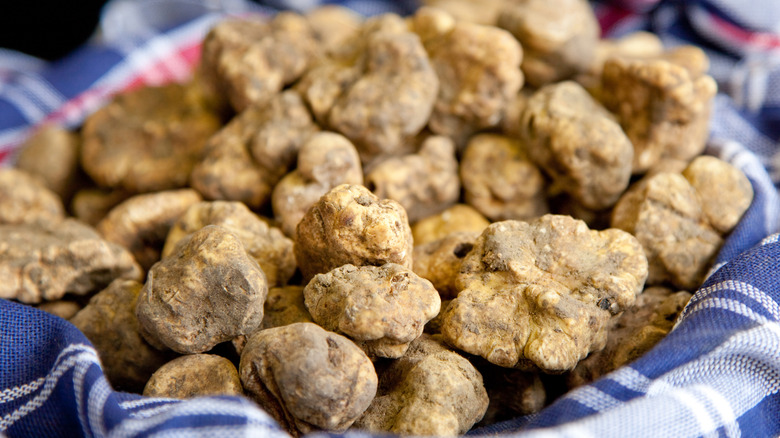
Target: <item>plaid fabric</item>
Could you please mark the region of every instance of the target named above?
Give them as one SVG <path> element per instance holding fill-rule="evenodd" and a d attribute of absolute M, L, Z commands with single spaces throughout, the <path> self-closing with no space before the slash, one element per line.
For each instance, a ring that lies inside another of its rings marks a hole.
<path fill-rule="evenodd" d="M 780 234 L 780 200 L 777 189 L 780 178 L 780 123 L 780 63 L 777 56 L 780 4 L 772 0 L 741 2 L 736 0 L 680 1 L 634 0 L 595 4 L 606 35 L 619 35 L 638 28 L 655 31 L 669 44 L 693 42 L 704 46 L 712 60 L 712 73 L 724 93 L 717 95 L 708 152 L 730 162 L 746 172 L 756 192 L 755 201 L 722 249 L 712 274 L 691 300 L 672 333 L 644 357 L 594 383 L 571 392 L 540 413 L 473 431 L 475 435 L 499 434 L 522 437 L 611 436 L 780 436 Z M 59 436 L 287 436 L 261 409 L 240 397 L 206 397 L 183 401 L 145 397 L 113 391 L 105 379 L 96 353 L 86 338 L 68 322 L 26 306 L 0 299 L 0 434 L 16 437 Z M 75 128 L 114 93 L 139 86 L 187 79 L 199 56 L 199 42 L 209 27 L 222 15 L 267 12 L 282 7 L 305 9 L 321 2 L 310 0 L 280 0 L 259 6 L 239 0 L 207 2 L 180 0 L 114 0 L 104 13 L 102 35 L 61 61 L 49 63 L 0 49 L 0 163 L 10 163 L 19 144 L 29 135 L 31 126 L 50 120 Z M 413 2 L 355 1 L 340 2 L 366 14 L 384 11 L 410 12 Z M 365 433 L 350 432 L 338 436 L 367 437 Z"/>

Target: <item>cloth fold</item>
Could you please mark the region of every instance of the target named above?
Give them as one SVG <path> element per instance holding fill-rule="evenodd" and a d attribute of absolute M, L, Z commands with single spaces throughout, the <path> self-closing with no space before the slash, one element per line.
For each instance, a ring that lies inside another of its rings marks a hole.
<path fill-rule="evenodd" d="M 712 61 L 712 72 L 722 92 L 716 97 L 708 151 L 745 171 L 756 193 L 751 207 L 725 243 L 705 284 L 697 291 L 672 332 L 647 355 L 593 383 L 570 392 L 539 413 L 471 431 L 471 435 L 502 435 L 515 437 L 616 436 L 780 436 L 780 233 L 780 146 L 780 61 L 777 24 L 780 20 L 780 7 L 773 0 L 758 0 L 748 4 L 735 0 L 689 1 L 634 0 L 594 3 L 606 36 L 617 36 L 640 28 L 658 33 L 667 44 L 693 43 L 703 46 Z M 36 309 L 0 299 L 0 433 L 13 437 L 44 436 L 287 436 L 269 416 L 249 400 L 239 397 L 203 397 L 184 401 L 147 397 L 114 391 L 106 381 L 96 351 L 72 324 Z M 199 58 L 200 41 L 210 27 L 225 14 L 270 13 L 279 8 L 304 9 L 323 3 L 315 0 L 280 0 L 258 5 L 242 0 L 189 1 L 185 0 L 113 0 L 104 12 L 102 30 L 92 41 L 62 60 L 50 63 L 6 50 L 0 50 L 0 164 L 11 164 L 14 153 L 36 125 L 47 120 L 74 128 L 115 93 L 141 86 L 188 79 Z M 364 13 L 411 12 L 416 3 L 358 0 L 338 2 Z M 313 433 L 310 437 L 369 437 L 365 432 L 349 431 L 343 434 Z"/>

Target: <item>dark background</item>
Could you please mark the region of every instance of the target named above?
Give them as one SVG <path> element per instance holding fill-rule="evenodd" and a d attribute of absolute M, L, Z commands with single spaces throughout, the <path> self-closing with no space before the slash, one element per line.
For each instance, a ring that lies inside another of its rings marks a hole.
<path fill-rule="evenodd" d="M 81 44 L 92 35 L 97 25 L 101 8 L 107 0 L 64 0 L 56 1 L 34 0 L 23 0 L 19 1 L 7 1 L 0 10 L 0 47 L 17 50 L 35 56 L 51 60 L 60 58 Z"/>

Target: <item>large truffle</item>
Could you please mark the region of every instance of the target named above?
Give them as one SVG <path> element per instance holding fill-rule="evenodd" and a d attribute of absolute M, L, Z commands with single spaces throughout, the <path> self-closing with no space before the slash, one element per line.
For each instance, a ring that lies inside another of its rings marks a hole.
<path fill-rule="evenodd" d="M 43 226 L 33 225 L 0 225 L 0 298 L 16 299 L 26 303 L 37 303 L 43 300 L 58 300 L 67 293 L 83 295 L 103 289 L 116 279 L 142 280 L 142 271 L 129 252 L 120 246 L 105 240 L 92 228 L 73 219 L 66 219 L 57 223 Z"/>
<path fill-rule="evenodd" d="M 65 211 L 62 201 L 57 194 L 47 188 L 43 180 L 25 171 L 12 168 L 0 168 L 0 224 L 38 224 L 42 225 L 58 223 L 65 217 Z"/>
<path fill-rule="evenodd" d="M 397 202 L 390 200 L 381 200 L 362 186 L 345 184 L 336 187 L 326 194 L 308 210 L 298 225 L 296 242 L 294 248 L 296 259 L 303 276 L 304 282 L 308 282 L 315 274 L 324 273 L 346 264 L 380 266 L 386 263 L 396 263 L 410 269 L 412 265 L 413 240 L 406 213 Z"/>
<path fill-rule="evenodd" d="M 292 167 L 300 147 L 306 139 L 318 129 L 313 123 L 310 113 L 297 93 L 292 90 L 275 95 L 263 106 L 250 106 L 209 139 L 201 158 L 193 170 L 191 185 L 207 199 L 241 201 L 253 208 L 259 208 L 269 200 L 274 186 Z"/>
<path fill-rule="evenodd" d="M 259 326 L 263 317 L 263 306 L 267 293 L 267 284 L 265 276 L 256 261 L 249 256 L 238 238 L 227 230 L 217 225 L 208 225 L 183 239 L 172 254 L 153 266 L 148 275 L 137 304 L 136 313 L 144 336 L 148 342 L 159 348 L 167 347 L 181 353 L 199 353 L 207 351 L 219 343 L 231 340 L 237 336 L 251 333 Z"/>
<path fill-rule="evenodd" d="M 459 293 L 443 314 L 441 331 L 447 342 L 471 354 L 479 355 L 499 366 L 541 370 L 550 373 L 558 373 L 571 369 L 590 352 L 603 348 L 607 334 L 607 324 L 611 317 L 631 305 L 642 288 L 647 275 L 647 260 L 638 240 L 622 230 L 612 229 L 601 231 L 589 230 L 584 223 L 567 216 L 546 215 L 531 222 L 507 221 L 491 224 L 477 240 L 471 252 L 465 257 L 457 281 Z"/>
<path fill-rule="evenodd" d="M 179 188 L 187 185 L 192 170 L 200 155 L 207 140 L 220 127 L 220 120 L 208 109 L 201 96 L 191 87 L 175 83 L 161 87 L 145 87 L 118 95 L 106 106 L 100 109 L 87 118 L 82 129 L 83 142 L 81 165 L 88 175 L 101 186 L 126 189 L 131 192 L 140 193 Z"/>
<path fill-rule="evenodd" d="M 645 58 L 613 57 L 605 62 L 602 75 L 602 98 L 606 107 L 616 113 L 618 120 L 634 146 L 633 173 L 644 173 L 660 160 L 667 158 L 689 160 L 702 153 L 709 133 L 708 129 L 712 102 L 717 86 L 713 78 L 705 74 L 708 67 L 708 59 L 702 50 L 688 45 L 657 56 Z"/>
<path fill-rule="evenodd" d="M 426 43 L 426 48 L 430 54 L 432 63 L 441 83 L 435 106 L 429 122 L 430 129 L 435 133 L 451 137 L 462 148 L 470 135 L 477 131 L 497 126 L 503 117 L 507 107 L 517 94 L 523 83 L 523 75 L 519 68 L 523 55 L 520 44 L 506 31 L 493 27 L 458 21 L 449 32 Z"/>
<path fill-rule="evenodd" d="M 512 33 L 519 41 L 525 51 L 522 68 L 528 82 L 535 87 L 566 79 L 580 72 L 586 71 L 595 53 L 600 31 L 599 24 L 587 0 L 521 0 L 507 3 L 499 14 L 498 25 Z"/>
<path fill-rule="evenodd" d="M 410 270 L 394 263 L 389 263 L 379 267 L 344 265 L 325 274 L 317 274 L 304 289 L 305 304 L 314 321 L 326 329 L 344 334 L 354 340 L 372 357 L 401 357 L 411 342 L 422 334 L 425 323 L 438 314 L 441 302 L 438 294 L 430 282 L 418 276 Z"/>
<path fill-rule="evenodd" d="M 632 168 L 633 146 L 619 125 L 612 120 L 612 116 L 576 82 L 566 81 L 560 83 L 548 85 L 537 91 L 527 102 L 521 121 L 521 132 L 529 157 L 551 177 L 558 188 L 565 191 L 587 208 L 598 210 L 612 206 L 628 186 Z"/>
<path fill-rule="evenodd" d="M 250 337 L 242 353 L 239 368 L 240 377 L 245 390 L 294 437 L 320 428 L 329 431 L 344 431 L 363 413 L 375 395 L 377 387 L 377 377 L 373 365 L 364 352 L 348 339 L 335 333 L 329 332 L 312 323 L 297 323 L 260 331 Z"/>

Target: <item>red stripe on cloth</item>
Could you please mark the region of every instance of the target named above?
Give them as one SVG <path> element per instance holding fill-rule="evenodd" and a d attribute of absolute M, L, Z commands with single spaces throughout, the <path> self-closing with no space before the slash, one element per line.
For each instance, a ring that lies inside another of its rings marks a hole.
<path fill-rule="evenodd" d="M 747 44 L 762 49 L 773 49 L 780 48 L 780 38 L 773 34 L 762 32 L 752 32 L 731 23 L 713 14 L 708 14 L 713 26 L 718 28 L 722 32 L 725 37 L 734 40 L 740 44 Z"/>
<path fill-rule="evenodd" d="M 597 8 L 594 11 L 601 27 L 601 37 L 604 38 L 610 34 L 613 29 L 626 19 L 636 14 L 626 9 L 613 6 L 601 5 Z"/>

